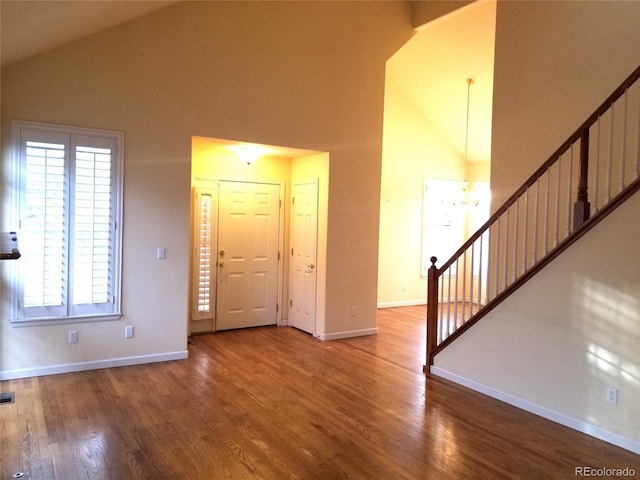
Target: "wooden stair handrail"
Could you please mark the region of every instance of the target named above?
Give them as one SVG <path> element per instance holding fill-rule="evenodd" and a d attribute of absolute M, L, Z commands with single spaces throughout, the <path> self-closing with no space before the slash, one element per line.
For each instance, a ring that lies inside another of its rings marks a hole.
<path fill-rule="evenodd" d="M 451 258 L 437 269 L 439 274 L 444 271 L 455 262 L 456 258 L 458 257 L 467 249 L 490 227 L 494 224 L 497 219 L 509 209 L 525 192 L 531 186 L 556 162 L 558 158 L 568 150 L 572 144 L 579 140 L 585 130 L 588 130 L 602 114 L 606 112 L 616 100 L 620 98 L 627 88 L 640 78 L 640 65 L 593 113 L 533 174 L 509 197 L 469 239 L 453 254 Z"/>
<path fill-rule="evenodd" d="M 640 191 L 640 179 L 637 179 L 631 183 L 619 194 L 615 197 L 604 207 L 594 215 L 578 230 L 564 240 L 554 249 L 525 273 L 493 299 L 439 344 L 434 346 L 429 352 L 428 365 L 433 365 L 433 358 L 440 352 L 492 310 L 529 280 L 543 268 L 567 249 L 635 193 Z M 429 328 L 429 322 L 426 327 Z"/>
<path fill-rule="evenodd" d="M 436 267 L 436 257 L 431 257 L 432 264 L 428 271 L 427 320 L 427 362 L 423 369 L 427 372 L 433 363 L 434 356 L 445 348 L 543 268 L 607 216 L 621 204 L 640 189 L 640 178 L 635 178 L 591 217 L 587 193 L 589 130 L 640 77 L 639 65 L 574 132 L 489 218 L 441 267 Z M 535 185 L 546 172 L 578 141 L 580 146 L 580 173 L 577 196 L 573 214 L 573 230 L 562 240 L 533 265 L 484 305 L 438 344 L 438 279 L 472 247 L 504 214 L 526 194 L 528 189 Z"/>

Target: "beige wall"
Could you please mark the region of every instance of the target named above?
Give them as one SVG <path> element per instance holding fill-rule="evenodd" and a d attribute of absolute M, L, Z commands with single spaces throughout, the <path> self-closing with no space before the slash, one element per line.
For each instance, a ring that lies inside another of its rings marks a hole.
<path fill-rule="evenodd" d="M 580 125 L 639 64 L 638 46 L 640 42 L 638 19 L 640 15 L 640 2 L 614 1 L 580 2 L 565 1 L 551 2 L 499 2 L 497 18 L 493 124 L 491 183 L 495 209 L 522 184 Z"/>
<path fill-rule="evenodd" d="M 381 307 L 426 302 L 426 280 L 421 278 L 421 260 L 423 185 L 424 179 L 463 180 L 466 175 L 465 163 L 457 151 L 435 134 L 433 127 L 427 123 L 417 110 L 409 103 L 392 83 L 388 81 L 385 91 L 385 102 L 383 163 L 380 206 L 380 234 L 378 288 L 378 303 Z"/>
<path fill-rule="evenodd" d="M 0 325 L 2 348 L 0 372 L 30 369 L 34 371 L 61 364 L 134 357 L 145 360 L 149 355 L 186 352 L 188 301 L 188 256 L 192 136 L 225 138 L 329 152 L 331 156 L 327 220 L 326 333 L 357 332 L 375 328 L 380 172 L 385 61 L 412 35 L 410 5 L 403 2 L 183 2 L 80 41 L 2 69 L 2 135 L 6 140 L 12 118 L 125 131 L 123 317 L 118 321 L 73 325 L 80 333 L 78 345 L 66 345 L 68 325 L 16 327 L 8 323 L 4 311 Z M 124 325 L 136 326 L 136 338 L 124 340 Z M 160 245 L 167 248 L 167 260 L 155 260 L 155 251 Z M 3 142 L 3 165 L 6 169 L 8 146 Z M 351 317 L 350 306 L 358 306 L 359 316 Z"/>
<path fill-rule="evenodd" d="M 466 78 L 478 74 L 482 79 L 476 87 L 473 107 L 478 112 L 488 112 L 475 118 L 480 120 L 469 130 L 490 136 L 491 110 L 491 80 L 493 68 L 493 30 L 495 19 L 495 2 L 482 2 L 471 8 L 462 9 L 422 28 L 387 64 L 387 80 L 385 87 L 383 149 L 380 209 L 380 239 L 378 263 L 378 306 L 383 307 L 426 303 L 426 279 L 421 276 L 423 228 L 423 185 L 425 179 L 453 180 L 473 182 L 490 180 L 490 148 L 478 148 L 478 141 L 465 163 L 464 126 L 466 98 L 458 95 L 466 91 Z M 414 2 L 414 18 L 433 19 L 430 15 L 444 15 L 470 2 Z M 420 81 L 406 81 L 413 73 Z M 472 42 L 474 55 L 464 55 L 470 48 Z M 448 259 L 438 258 L 438 266 Z M 467 237 L 463 235 L 459 240 L 460 246 Z M 482 28 L 469 28 L 481 24 Z"/>
<path fill-rule="evenodd" d="M 640 395 L 640 266 L 636 248 L 640 237 L 640 199 L 636 196 L 566 252 L 503 304 L 484 318 L 451 347 L 436 357 L 435 366 L 491 391 L 548 416 L 636 451 L 640 451 L 640 413 L 637 400 Z M 497 20 L 491 180 L 493 198 L 506 198 L 535 170 L 638 65 L 640 2 L 498 2 Z M 607 386 L 619 388 L 619 406 L 607 405 L 605 395 Z"/>

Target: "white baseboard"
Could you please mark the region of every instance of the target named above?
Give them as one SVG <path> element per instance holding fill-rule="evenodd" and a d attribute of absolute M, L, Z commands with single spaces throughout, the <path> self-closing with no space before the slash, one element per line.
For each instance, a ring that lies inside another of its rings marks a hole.
<path fill-rule="evenodd" d="M 390 302 L 381 302 L 377 304 L 377 308 L 390 308 L 406 306 L 411 306 L 426 305 L 426 299 L 415 299 L 413 300 L 394 301 Z"/>
<path fill-rule="evenodd" d="M 519 397 L 504 392 L 434 366 L 430 366 L 430 373 L 466 387 L 519 408 L 557 423 L 573 429 L 635 453 L 640 455 L 640 442 L 622 436 L 606 430 L 602 428 L 585 422 L 528 401 Z"/>
<path fill-rule="evenodd" d="M 188 358 L 188 351 L 169 352 L 167 353 L 115 358 L 95 361 L 64 364 L 32 368 L 0 371 L 0 380 L 8 380 L 40 376 L 83 371 L 99 369 L 134 365 L 167 361 L 184 359 Z"/>
<path fill-rule="evenodd" d="M 378 332 L 377 326 L 376 328 L 365 329 L 359 330 L 346 331 L 328 334 L 317 332 L 314 336 L 324 341 L 329 340 L 333 340 L 363 336 L 372 335 L 376 335 Z"/>

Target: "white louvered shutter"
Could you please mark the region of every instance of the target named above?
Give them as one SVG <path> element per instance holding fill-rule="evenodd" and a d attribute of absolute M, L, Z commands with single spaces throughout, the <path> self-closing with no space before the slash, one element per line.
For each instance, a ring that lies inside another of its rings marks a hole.
<path fill-rule="evenodd" d="M 214 317 L 215 302 L 213 297 L 214 265 L 216 258 L 214 248 L 214 235 L 213 228 L 214 214 L 213 210 L 214 206 L 212 193 L 204 190 L 197 189 L 195 197 L 197 206 L 194 224 L 195 231 L 194 280 L 194 297 L 192 301 L 193 307 L 193 320 L 210 319 Z"/>
<path fill-rule="evenodd" d="M 26 187 L 22 207 L 22 229 L 21 233 L 23 302 L 24 310 L 29 310 L 30 316 L 41 317 L 57 317 L 65 315 L 67 298 L 66 279 L 68 268 L 68 258 L 66 240 L 69 231 L 67 194 L 69 187 L 66 177 L 68 153 L 68 136 L 50 133 L 46 136 L 33 134 L 27 130 L 23 147 L 25 183 Z M 34 137 L 41 141 L 30 140 Z"/>
<path fill-rule="evenodd" d="M 120 176 L 122 138 L 115 134 L 75 134 L 55 126 L 39 129 L 18 125 L 19 134 L 20 190 L 20 225 L 21 257 L 19 267 L 18 320 L 43 319 L 101 315 L 119 313 L 120 239 L 116 232 L 121 213 Z"/>
<path fill-rule="evenodd" d="M 83 315 L 112 312 L 113 296 L 112 290 L 114 269 L 112 246 L 115 235 L 115 223 L 113 203 L 114 193 L 113 167 L 115 144 L 111 139 L 95 138 L 83 136 L 73 136 L 75 162 L 72 170 L 73 188 L 73 203 L 72 218 L 73 236 L 71 240 L 73 269 L 72 284 L 72 303 L 73 315 Z"/>

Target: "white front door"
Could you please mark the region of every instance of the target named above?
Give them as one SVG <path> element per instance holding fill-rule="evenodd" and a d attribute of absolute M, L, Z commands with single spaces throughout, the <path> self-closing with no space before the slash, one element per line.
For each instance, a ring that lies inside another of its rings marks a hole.
<path fill-rule="evenodd" d="M 316 263 L 317 229 L 318 187 L 317 179 L 306 182 L 294 183 L 292 187 L 291 238 L 290 296 L 289 325 L 309 333 L 313 334 L 315 329 L 315 321 L 317 270 Z"/>
<path fill-rule="evenodd" d="M 229 181 L 219 181 L 219 205 L 217 283 L 217 301 L 216 330 L 220 330 L 268 325 L 275 325 L 277 320 L 280 216 L 280 185 Z"/>

